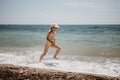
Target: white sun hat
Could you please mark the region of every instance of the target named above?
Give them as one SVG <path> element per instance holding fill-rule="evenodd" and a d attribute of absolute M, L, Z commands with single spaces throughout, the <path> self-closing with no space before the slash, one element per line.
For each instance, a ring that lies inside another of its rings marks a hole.
<path fill-rule="evenodd" d="M 60 26 L 59 26 L 55 23 L 53 23 L 53 25 L 52 23 L 50 27 L 53 28 L 51 27 L 60 28 Z"/>

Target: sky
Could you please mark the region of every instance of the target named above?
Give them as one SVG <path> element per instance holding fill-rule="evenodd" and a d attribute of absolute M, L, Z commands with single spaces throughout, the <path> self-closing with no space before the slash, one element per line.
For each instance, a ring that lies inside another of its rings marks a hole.
<path fill-rule="evenodd" d="M 0 0 L 0 24 L 49 24 L 53 23 L 64 24 L 120 24 L 120 0 Z"/>

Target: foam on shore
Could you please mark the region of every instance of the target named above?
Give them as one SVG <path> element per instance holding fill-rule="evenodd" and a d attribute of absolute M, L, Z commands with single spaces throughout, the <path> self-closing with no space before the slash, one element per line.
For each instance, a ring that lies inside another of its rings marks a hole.
<path fill-rule="evenodd" d="M 36 52 L 33 53 L 28 55 L 17 55 L 10 53 L 12 54 L 8 53 L 10 54 L 4 53 L 5 54 L 1 53 L 0 54 L 0 64 L 12 64 L 22 66 L 24 66 L 38 68 L 53 69 L 71 72 L 78 72 L 91 73 L 107 75 L 112 76 L 120 76 L 120 67 L 119 69 L 120 63 L 120 59 L 118 58 L 110 58 L 94 57 L 88 57 L 82 56 L 79 60 L 78 57 L 72 56 L 71 57 L 65 56 L 61 56 L 60 59 L 62 60 L 56 60 L 52 59 L 52 57 L 47 55 L 41 63 L 40 64 L 39 59 L 40 53 Z"/>

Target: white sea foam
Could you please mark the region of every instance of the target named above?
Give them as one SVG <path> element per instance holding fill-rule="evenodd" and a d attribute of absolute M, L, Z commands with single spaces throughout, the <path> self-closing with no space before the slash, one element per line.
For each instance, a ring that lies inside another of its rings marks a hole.
<path fill-rule="evenodd" d="M 74 72 L 79 72 L 90 73 L 101 74 L 113 76 L 120 76 L 120 58 L 116 57 L 118 58 L 113 57 L 113 58 L 92 57 L 83 56 L 81 57 L 75 57 L 77 56 L 71 57 L 69 58 L 65 56 L 60 56 L 61 60 L 55 60 L 51 58 L 53 57 L 49 57 L 47 54 L 47 56 L 40 64 L 39 59 L 40 53 L 38 52 L 34 52 L 34 53 L 27 55 L 17 55 L 10 53 L 9 54 L 5 53 L 0 53 L 0 64 L 12 64 L 16 65 L 32 67 L 39 68 L 53 69 L 65 71 Z"/>

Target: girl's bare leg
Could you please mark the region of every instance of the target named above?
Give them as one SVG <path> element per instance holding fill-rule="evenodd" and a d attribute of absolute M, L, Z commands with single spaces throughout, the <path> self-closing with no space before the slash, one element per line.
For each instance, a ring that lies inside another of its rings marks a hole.
<path fill-rule="evenodd" d="M 47 54 L 49 47 L 45 46 L 44 50 L 40 57 L 40 63 L 41 61 L 46 54 Z"/>
<path fill-rule="evenodd" d="M 58 45 L 54 45 L 53 47 L 57 49 L 54 56 L 53 57 L 53 58 L 58 59 L 57 56 L 59 53 L 61 49 Z"/>

